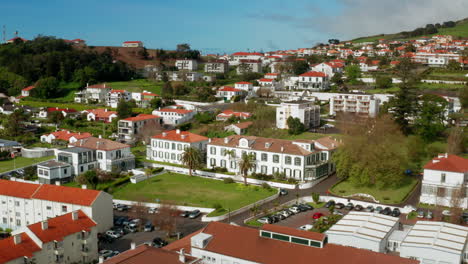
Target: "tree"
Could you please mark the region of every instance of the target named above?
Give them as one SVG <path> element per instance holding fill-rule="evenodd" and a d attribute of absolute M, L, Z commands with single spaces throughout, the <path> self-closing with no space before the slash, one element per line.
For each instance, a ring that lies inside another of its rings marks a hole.
<path fill-rule="evenodd" d="M 254 161 L 254 157 L 252 153 L 246 154 L 248 153 L 243 153 L 240 160 L 239 159 L 239 164 L 238 164 L 240 172 L 241 172 L 244 179 L 244 185 L 248 185 L 247 184 L 248 171 L 252 169 L 255 166 Z"/>
<path fill-rule="evenodd" d="M 54 77 L 47 77 L 41 79 L 36 83 L 35 88 L 31 91 L 31 95 L 34 97 L 43 99 L 54 98 L 59 97 L 61 94 L 61 89 L 59 88 L 59 84 L 58 80 Z"/>
<path fill-rule="evenodd" d="M 459 95 L 460 102 L 461 104 L 463 109 L 467 109 L 468 107 L 468 86 L 466 86 L 461 89 L 460 88 Z"/>
<path fill-rule="evenodd" d="M 465 206 L 464 204 L 467 196 L 466 195 L 466 189 L 463 185 L 459 185 L 454 188 L 451 189 L 451 195 L 450 204 L 452 216 L 451 214 L 451 220 L 453 224 L 460 224 L 461 217 Z"/>
<path fill-rule="evenodd" d="M 455 60 L 450 60 L 448 64 L 447 65 L 447 69 L 451 70 L 452 71 L 458 71 L 462 69 L 460 62 L 459 62 Z"/>
<path fill-rule="evenodd" d="M 421 102 L 418 106 L 417 112 L 417 116 L 415 120 L 415 125 L 416 131 L 421 137 L 424 141 L 429 142 L 433 141 L 444 129 L 445 113 L 445 109 L 448 104 L 446 100 L 438 96 L 430 94 L 422 95 Z"/>
<path fill-rule="evenodd" d="M 179 211 L 175 205 L 171 202 L 167 201 L 162 201 L 158 210 L 158 213 L 154 215 L 154 223 L 153 221 L 154 226 L 158 226 L 160 230 L 166 231 L 166 234 L 169 235 L 175 233 L 177 230 L 177 220 L 179 213 L 180 215 Z"/>
<path fill-rule="evenodd" d="M 19 136 L 23 133 L 24 127 L 23 122 L 27 120 L 28 118 L 27 114 L 25 113 L 24 109 L 20 108 L 21 109 L 15 109 L 13 113 L 8 116 L 8 118 L 6 122 L 5 130 L 5 134 L 12 138 Z"/>
<path fill-rule="evenodd" d="M 182 157 L 182 162 L 189 170 L 189 175 L 192 176 L 192 171 L 200 166 L 202 162 L 202 158 L 199 150 L 193 147 L 189 147 L 183 152 Z"/>
<path fill-rule="evenodd" d="M 92 189 L 96 189 L 99 182 L 99 179 L 97 174 L 95 170 L 89 170 L 84 173 L 79 175 L 76 179 L 76 181 L 80 184 L 84 184 L 89 185 Z"/>
<path fill-rule="evenodd" d="M 177 49 L 175 49 L 179 52 L 185 52 L 191 50 L 191 49 L 190 45 L 186 43 L 181 43 L 183 44 L 177 44 Z"/>
<path fill-rule="evenodd" d="M 391 87 L 392 85 L 392 78 L 387 76 L 382 76 L 380 75 L 376 77 L 376 86 L 381 89 L 387 89 Z"/>
<path fill-rule="evenodd" d="M 132 106 L 130 102 L 126 101 L 123 99 L 121 99 L 118 104 L 117 107 L 117 114 L 119 118 L 120 119 L 124 119 L 132 116 Z"/>
<path fill-rule="evenodd" d="M 305 130 L 304 124 L 301 122 L 299 118 L 293 118 L 291 115 L 287 120 L 288 129 L 288 133 L 292 135 L 297 135 L 303 133 Z"/>
<path fill-rule="evenodd" d="M 150 102 L 150 104 L 151 108 L 156 109 L 160 108 L 163 104 L 163 102 L 161 98 L 159 97 L 154 97 Z"/>
<path fill-rule="evenodd" d="M 459 127 L 452 127 L 450 130 L 449 135 L 447 141 L 447 148 L 446 152 L 450 154 L 454 154 L 456 155 L 462 153 L 464 149 L 463 143 L 464 139 L 464 133 L 463 128 Z"/>
<path fill-rule="evenodd" d="M 314 193 L 316 192 L 312 193 L 312 198 L 315 204 L 318 204 L 320 199 L 320 197 L 319 193 Z"/>
<path fill-rule="evenodd" d="M 344 83 L 343 79 L 343 75 L 342 74 L 338 72 L 333 75 L 333 77 L 331 77 L 330 81 L 335 84 L 339 86 L 343 85 Z"/>
<path fill-rule="evenodd" d="M 150 176 L 153 175 L 153 169 L 149 167 L 145 169 L 145 175 L 147 180 L 149 180 Z"/>
<path fill-rule="evenodd" d="M 56 124 L 60 124 L 65 118 L 62 113 L 61 111 L 54 111 L 48 114 L 48 121 L 51 123 Z"/>
<path fill-rule="evenodd" d="M 165 98 L 172 98 L 174 91 L 173 93 L 173 89 L 172 86 L 170 82 L 165 82 L 162 88 L 162 97 Z"/>
<path fill-rule="evenodd" d="M 308 71 L 310 68 L 309 63 L 308 65 L 307 61 L 301 60 L 297 60 L 299 61 L 294 61 L 292 64 L 292 70 L 294 75 L 299 75 L 304 73 Z"/>
<path fill-rule="evenodd" d="M 354 84 L 358 83 L 358 78 L 362 77 L 361 76 L 361 71 L 359 65 L 349 65 L 348 67 L 347 65 L 345 69 L 347 80 L 349 83 Z"/>

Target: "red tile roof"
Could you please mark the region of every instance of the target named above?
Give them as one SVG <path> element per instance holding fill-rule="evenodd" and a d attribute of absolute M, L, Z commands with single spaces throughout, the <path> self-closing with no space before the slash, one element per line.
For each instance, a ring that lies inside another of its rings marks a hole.
<path fill-rule="evenodd" d="M 88 137 L 88 138 L 77 140 L 79 141 L 69 144 L 76 147 L 80 147 L 92 149 L 97 150 L 102 150 L 107 151 L 121 149 L 130 147 L 130 145 L 125 144 L 117 142 L 112 140 L 100 138 L 92 137 Z"/>
<path fill-rule="evenodd" d="M 233 53 L 232 56 L 263 56 L 265 55 L 261 53 L 251 52 L 253 53 L 247 52 L 235 52 L 237 53 Z"/>
<path fill-rule="evenodd" d="M 203 136 L 186 131 L 172 130 L 171 131 L 167 131 L 160 134 L 158 134 L 152 137 L 152 138 L 168 140 L 173 141 L 187 142 L 192 143 L 202 141 L 207 141 L 208 139 L 209 138 Z"/>
<path fill-rule="evenodd" d="M 7 239 L 0 240 L 0 263 L 5 263 L 19 258 L 28 257 L 32 257 L 33 253 L 41 250 L 39 246 L 25 233 L 21 233 L 21 242 L 15 245 L 13 237 L 5 238 Z"/>
<path fill-rule="evenodd" d="M 160 248 L 151 247 L 147 245 L 140 245 L 134 249 L 125 251 L 120 254 L 105 261 L 104 263 L 109 264 L 148 264 L 153 263 L 176 264 L 183 264 L 179 260 L 179 253 L 172 251 L 166 249 Z M 185 263 L 201 263 L 198 261 L 194 262 L 196 259 L 193 257 L 185 255 Z"/>
<path fill-rule="evenodd" d="M 151 119 L 155 119 L 160 118 L 160 117 L 156 115 L 146 114 L 140 114 L 134 117 L 131 117 L 123 119 L 123 120 L 128 121 L 134 121 L 132 122 L 147 120 Z"/>
<path fill-rule="evenodd" d="M 71 137 L 75 137 L 77 139 L 81 139 L 93 136 L 90 133 L 86 132 L 83 133 L 79 132 L 78 133 L 67 131 L 69 130 L 62 130 L 60 131 L 53 132 L 47 135 L 51 135 L 50 134 L 54 135 L 55 139 L 68 141 Z"/>
<path fill-rule="evenodd" d="M 248 118 L 252 116 L 252 114 L 248 112 L 236 112 L 232 110 L 226 110 L 217 115 L 220 117 L 229 117 L 234 116 L 239 117 Z"/>
<path fill-rule="evenodd" d="M 157 94 L 148 92 L 147 92 L 140 93 L 144 96 L 160 96 Z"/>
<path fill-rule="evenodd" d="M 464 173 L 468 172 L 468 159 L 463 158 L 456 155 L 447 155 L 447 157 L 444 156 L 435 158 L 428 162 L 424 167 L 424 169 L 443 171 L 448 171 L 453 172 Z"/>
<path fill-rule="evenodd" d="M 113 89 L 109 92 L 112 93 L 124 93 L 127 91 L 123 90 L 117 90 Z"/>
<path fill-rule="evenodd" d="M 327 77 L 327 75 L 325 73 L 321 72 L 313 71 L 309 71 L 311 72 L 307 72 L 300 75 L 298 76 L 305 77 Z"/>
<path fill-rule="evenodd" d="M 244 122 L 236 123 L 232 124 L 232 125 L 237 127 L 241 129 L 245 129 L 251 126 L 254 123 L 251 121 L 246 121 L 248 122 Z"/>
<path fill-rule="evenodd" d="M 241 92 L 242 90 L 234 88 L 235 87 L 226 86 L 224 86 L 217 91 L 235 92 Z"/>
<path fill-rule="evenodd" d="M 22 89 L 22 91 L 29 91 L 35 88 L 35 86 L 29 86 L 27 87 Z"/>
<path fill-rule="evenodd" d="M 69 113 L 77 112 L 77 110 L 70 108 L 63 108 L 53 107 L 49 107 L 48 109 L 47 107 L 47 112 L 53 112 L 57 111 Z"/>
<path fill-rule="evenodd" d="M 47 243 L 53 241 L 63 241 L 64 238 L 70 235 L 75 234 L 82 231 L 90 231 L 92 227 L 97 225 L 93 220 L 80 210 L 78 212 L 78 219 L 73 221 L 72 216 L 72 212 L 67 214 L 48 219 L 48 228 L 42 231 L 41 222 L 36 223 L 28 226 L 28 227 L 43 243 Z"/>
<path fill-rule="evenodd" d="M 96 117 L 97 118 L 108 118 L 112 115 L 117 115 L 117 113 L 116 111 L 112 111 L 105 109 L 92 109 L 88 110 L 84 110 L 89 113 L 93 113 Z"/>
<path fill-rule="evenodd" d="M 10 196 L 29 199 L 29 197 L 30 199 L 40 186 L 41 185 L 27 183 L 4 180 L 0 179 L 0 193 L 1 195 Z"/>
<path fill-rule="evenodd" d="M 123 43 L 143 43 L 140 41 L 126 41 Z"/>
<path fill-rule="evenodd" d="M 263 78 L 258 80 L 260 82 L 273 82 L 273 79 Z"/>
<path fill-rule="evenodd" d="M 302 238 L 311 239 L 317 241 L 322 241 L 326 238 L 325 234 L 321 233 L 306 231 L 296 229 L 283 226 L 268 224 L 266 224 L 261 227 L 261 231 L 262 230 L 283 234 L 286 234 Z"/>
<path fill-rule="evenodd" d="M 193 112 L 192 110 L 180 109 L 166 108 L 164 108 L 157 111 L 162 112 L 171 112 L 181 114 L 187 114 Z"/>

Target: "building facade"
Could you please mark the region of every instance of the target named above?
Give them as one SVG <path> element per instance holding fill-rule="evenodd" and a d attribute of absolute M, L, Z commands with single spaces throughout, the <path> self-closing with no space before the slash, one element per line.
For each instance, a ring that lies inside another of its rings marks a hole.
<path fill-rule="evenodd" d="M 146 114 L 140 114 L 137 116 L 119 120 L 118 125 L 118 137 L 119 141 L 129 143 L 134 143 L 144 129 L 154 129 L 160 126 L 162 122 L 162 118 L 158 116 Z"/>
<path fill-rule="evenodd" d="M 198 64 L 196 60 L 184 59 L 182 60 L 176 60 L 175 64 L 175 68 L 176 66 L 178 70 L 183 70 L 194 71 L 198 69 Z"/>
<path fill-rule="evenodd" d="M 277 107 L 276 112 L 276 127 L 282 129 L 288 129 L 287 121 L 289 117 L 298 118 L 304 126 L 306 130 L 307 129 L 320 126 L 320 105 L 314 105 L 313 102 L 307 101 L 291 101 L 289 102 L 282 102 L 280 107 Z"/>
<path fill-rule="evenodd" d="M 297 81 L 297 88 L 299 89 L 316 91 L 325 90 L 329 88 L 329 76 L 326 74 L 322 72 L 310 71 L 312 72 L 307 72 L 300 75 Z"/>
<path fill-rule="evenodd" d="M 219 61 L 211 62 L 207 62 L 204 66 L 204 71 L 207 73 L 227 73 L 229 70 L 229 65 L 228 61 L 224 60 L 217 60 Z"/>
<path fill-rule="evenodd" d="M 343 112 L 356 114 L 364 116 L 372 117 L 376 117 L 379 111 L 380 100 L 372 95 L 368 94 L 342 94 L 334 96 L 330 99 L 330 115 L 334 116 L 338 113 Z"/>

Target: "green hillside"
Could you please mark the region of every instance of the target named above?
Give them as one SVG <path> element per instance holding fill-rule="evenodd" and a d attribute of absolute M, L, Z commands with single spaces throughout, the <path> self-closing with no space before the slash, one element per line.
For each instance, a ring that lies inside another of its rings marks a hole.
<path fill-rule="evenodd" d="M 468 19 L 464 19 L 457 22 L 456 26 L 451 28 L 439 28 L 438 33 L 425 35 L 423 36 L 444 35 L 451 35 L 455 37 L 468 38 Z M 396 33 L 394 34 L 383 34 L 359 38 L 350 40 L 355 43 L 372 42 L 376 41 L 380 39 L 393 40 L 406 40 L 415 39 L 419 37 L 407 38 L 402 37 L 401 33 Z"/>

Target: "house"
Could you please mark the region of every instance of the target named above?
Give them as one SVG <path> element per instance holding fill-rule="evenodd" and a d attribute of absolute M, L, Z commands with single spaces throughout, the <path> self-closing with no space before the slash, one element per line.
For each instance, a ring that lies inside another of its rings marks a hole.
<path fill-rule="evenodd" d="M 229 65 L 228 61 L 224 60 L 218 60 L 214 61 L 205 63 L 204 68 L 204 72 L 209 73 L 227 73 L 229 70 Z"/>
<path fill-rule="evenodd" d="M 195 258 L 186 253 L 184 249 L 178 252 L 154 247 L 144 244 L 137 246 L 133 243 L 131 243 L 131 248 L 128 250 L 123 252 L 118 255 L 99 263 L 112 264 L 148 264 L 153 263 L 176 264 L 202 264 L 201 260 Z"/>
<path fill-rule="evenodd" d="M 133 98 L 131 98 L 131 93 L 130 93 L 125 90 L 117 90 L 113 89 L 107 94 L 106 101 L 106 105 L 111 107 L 113 108 L 117 108 L 118 105 L 121 100 L 125 101 L 129 101 Z"/>
<path fill-rule="evenodd" d="M 60 112 L 64 118 L 67 117 L 75 117 L 80 114 L 77 110 L 70 108 L 69 108 L 50 107 L 46 108 L 43 108 L 40 112 L 39 110 L 38 117 L 41 118 L 47 118 L 49 115 L 50 114 L 54 112 Z"/>
<path fill-rule="evenodd" d="M 240 60 L 238 65 L 236 71 L 238 75 L 249 72 L 260 73 L 262 73 L 262 62 L 259 60 Z"/>
<path fill-rule="evenodd" d="M 320 126 L 320 105 L 314 105 L 314 103 L 309 101 L 291 101 L 287 102 L 282 102 L 280 106 L 276 108 L 276 127 L 280 129 L 288 129 L 287 121 L 289 117 L 298 118 L 304 126 L 306 130 L 307 129 Z"/>
<path fill-rule="evenodd" d="M 257 61 L 262 59 L 264 55 L 264 54 L 256 52 L 236 52 L 231 55 L 229 62 L 230 65 L 239 65 L 241 62 L 241 60 L 252 60 Z"/>
<path fill-rule="evenodd" d="M 266 78 L 262 78 L 258 80 L 260 87 L 270 88 L 274 90 L 276 89 L 277 83 L 274 79 Z"/>
<path fill-rule="evenodd" d="M 144 46 L 142 41 L 126 41 L 122 43 L 122 47 L 142 47 Z"/>
<path fill-rule="evenodd" d="M 159 97 L 161 97 L 157 94 L 146 91 L 140 93 L 140 99 L 138 100 L 136 100 L 132 93 L 132 99 L 135 99 L 136 102 L 138 107 L 145 108 L 146 108 L 150 107 L 150 103 L 154 98 Z"/>
<path fill-rule="evenodd" d="M 21 232 L 14 232 L 12 236 L 0 241 L 0 263 L 13 264 L 22 263 L 91 263 L 97 261 L 98 257 L 98 233 L 96 223 L 81 210 L 77 210 L 70 213 L 44 220 L 42 222 L 29 225 L 22 229 Z"/>
<path fill-rule="evenodd" d="M 186 131 L 181 131 L 178 129 L 176 130 L 166 131 L 156 135 L 152 137 L 151 144 L 147 146 L 147 159 L 156 161 L 173 163 L 174 164 L 183 164 L 181 159 L 183 154 L 186 149 L 191 147 L 199 150 L 203 157 L 205 156 L 207 143 L 209 138 Z"/>
<path fill-rule="evenodd" d="M 237 134 L 237 135 L 241 135 L 245 134 L 247 130 L 253 123 L 252 121 L 242 122 L 239 121 L 238 123 L 231 124 L 227 126 L 225 126 L 224 130 L 227 131 L 231 131 Z"/>
<path fill-rule="evenodd" d="M 30 96 L 31 90 L 32 90 L 36 87 L 34 86 L 29 86 L 27 87 L 22 89 L 21 91 L 21 95 L 22 97 L 26 97 Z"/>
<path fill-rule="evenodd" d="M 104 232 L 113 226 L 112 196 L 104 192 L 100 191 L 78 188 L 46 184 L 36 184 L 4 180 L 0 180 L 0 227 L 4 229 L 9 228 L 14 230 L 58 216 L 66 214 L 76 210 L 81 210 L 98 224 L 98 232 Z"/>
<path fill-rule="evenodd" d="M 82 112 L 87 114 L 87 120 L 90 121 L 100 121 L 106 123 L 111 123 L 113 119 L 118 117 L 117 112 L 115 111 L 111 111 L 107 109 L 103 109 L 99 108 L 100 109 L 95 109 L 85 110 Z"/>
<path fill-rule="evenodd" d="M 456 155 L 441 154 L 427 163 L 424 167 L 424 171 L 421 190 L 420 203 L 452 207 L 467 208 L 468 206 L 468 195 L 466 190 L 468 187 L 468 159 L 460 157 Z"/>
<path fill-rule="evenodd" d="M 80 149 L 79 154 L 83 148 L 92 151 L 82 155 L 81 161 L 86 163 L 86 158 L 83 156 L 87 156 L 88 162 L 91 161 L 96 160 L 98 169 L 110 172 L 113 171 L 126 171 L 135 168 L 135 157 L 130 150 L 130 145 L 125 144 L 106 139 L 93 137 L 82 139 L 68 145 L 72 147 L 76 147 Z M 77 169 L 80 164 L 80 155 L 78 155 L 78 163 L 74 163 L 76 176 L 84 171 L 81 167 L 79 171 Z M 88 166 L 88 170 L 93 169 Z"/>
<path fill-rule="evenodd" d="M 160 128 L 162 123 L 162 118 L 158 116 L 154 115 L 146 114 L 140 114 L 136 116 L 120 120 L 119 119 L 118 126 L 118 139 L 122 142 L 131 143 L 135 142 L 143 130 L 147 132 L 151 131 L 151 130 L 156 128 Z"/>
<path fill-rule="evenodd" d="M 194 71 L 198 69 L 198 64 L 196 60 L 188 59 L 184 59 L 180 60 L 176 60 L 175 64 L 175 68 L 176 66 L 178 70 L 183 70 Z"/>
<path fill-rule="evenodd" d="M 358 212 L 352 211 L 347 214 L 328 230 L 326 234 L 330 243 L 346 246 L 359 248 L 376 252 L 385 253 L 390 235 L 394 230 L 398 229 L 399 223 L 398 218 L 377 213 L 367 212 Z"/>
<path fill-rule="evenodd" d="M 9 115 L 13 113 L 15 109 L 15 105 L 14 104 L 9 102 L 5 102 L 4 104 L 0 106 L 0 113 L 2 114 Z"/>
<path fill-rule="evenodd" d="M 340 94 L 333 96 L 330 100 L 330 104 L 329 108 L 330 110 L 329 115 L 335 116 L 341 112 L 353 113 L 364 116 L 372 117 L 376 117 L 379 111 L 380 104 L 380 100 L 376 97 L 370 94 L 356 93 L 348 94 Z"/>
<path fill-rule="evenodd" d="M 328 75 L 322 72 L 312 71 L 311 72 L 307 72 L 300 75 L 299 74 L 298 83 L 298 89 L 303 89 L 316 91 L 325 90 L 329 88 L 329 79 Z"/>
<path fill-rule="evenodd" d="M 242 97 L 245 93 L 245 91 L 243 90 L 237 89 L 230 86 L 223 86 L 222 88 L 218 89 L 216 97 L 224 98 L 223 99 L 225 102 L 235 100 L 235 97 L 239 97 L 238 98 Z"/>
<path fill-rule="evenodd" d="M 19 37 L 14 37 L 14 38 L 7 40 L 6 43 L 14 43 L 16 41 L 26 42 L 29 40 Z"/>
<path fill-rule="evenodd" d="M 272 79 L 277 80 L 279 77 L 279 73 L 266 73 L 264 76 L 264 78 L 268 79 Z"/>
<path fill-rule="evenodd" d="M 7 140 L 3 139 L 0 139 L 0 151 L 17 152 L 21 152 L 22 144 L 18 142 L 14 141 Z"/>
<path fill-rule="evenodd" d="M 329 137 L 313 140 L 301 140 L 295 141 L 249 136 L 244 136 L 235 135 L 222 138 L 212 138 L 208 144 L 207 159 L 207 167 L 212 168 L 217 167 L 226 168 L 229 172 L 240 173 L 238 166 L 238 162 L 244 153 L 250 153 L 254 155 L 255 164 L 254 168 L 249 171 L 249 173 L 260 173 L 270 175 L 277 173 L 284 173 L 287 178 L 293 178 L 300 181 L 309 181 L 318 179 L 329 175 L 335 171 L 335 166 L 331 161 L 331 156 L 334 151 L 339 145 L 337 141 Z"/>
<path fill-rule="evenodd" d="M 73 179 L 72 175 L 73 171 L 72 166 L 68 163 L 60 161 L 53 160 L 49 160 L 38 164 L 37 167 L 37 175 L 40 183 L 50 184 L 63 183 L 71 182 Z"/>
<path fill-rule="evenodd" d="M 43 142 L 52 144 L 53 143 L 60 140 L 70 143 L 73 143 L 80 139 L 82 139 L 93 136 L 90 133 L 86 132 L 72 132 L 68 130 L 61 130 L 59 131 L 54 132 L 47 134 L 45 134 L 40 137 L 40 141 Z"/>
<path fill-rule="evenodd" d="M 253 89 L 253 83 L 249 82 L 241 81 L 243 82 L 237 82 L 235 83 L 235 87 L 233 88 L 243 90 L 247 92 L 252 91 Z"/>
<path fill-rule="evenodd" d="M 109 93 L 112 89 L 112 88 L 108 86 L 107 87 L 105 83 L 104 84 L 100 84 L 92 85 L 87 84 L 83 91 L 76 92 L 75 95 L 74 101 L 77 103 L 84 103 L 89 104 L 102 103 L 102 104 L 106 103 L 107 98 Z"/>
<path fill-rule="evenodd" d="M 226 121 L 232 117 L 238 118 L 241 119 L 247 119 L 251 117 L 252 115 L 251 113 L 247 112 L 236 112 L 232 110 L 225 110 L 216 116 L 216 120 L 219 121 Z"/>
<path fill-rule="evenodd" d="M 155 115 L 161 117 L 163 121 L 163 124 L 174 125 L 179 125 L 185 123 L 189 121 L 195 116 L 196 112 L 192 110 L 183 109 L 176 107 L 177 108 L 167 107 L 165 108 L 152 111 L 152 115 Z"/>
<path fill-rule="evenodd" d="M 328 76 L 332 77 L 337 73 L 343 73 L 344 68 L 344 64 L 339 62 L 326 62 L 322 63 L 314 65 L 311 67 L 312 71 L 321 72 L 325 73 Z"/>

